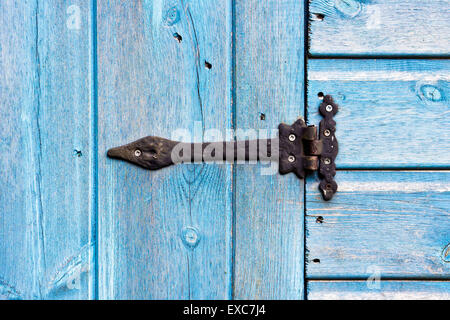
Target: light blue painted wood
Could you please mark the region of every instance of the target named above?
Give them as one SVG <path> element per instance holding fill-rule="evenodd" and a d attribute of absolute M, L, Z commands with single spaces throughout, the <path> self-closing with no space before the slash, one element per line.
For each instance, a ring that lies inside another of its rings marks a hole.
<path fill-rule="evenodd" d="M 338 171 L 336 176 L 338 191 L 332 200 L 328 202 L 323 201 L 318 190 L 318 179 L 314 177 L 307 180 L 306 198 L 307 212 L 306 223 L 307 237 L 306 246 L 308 257 L 306 266 L 308 278 L 366 278 L 377 273 L 383 278 L 423 278 L 446 279 L 450 278 L 450 217 L 449 213 L 450 203 L 449 171 Z"/>
<path fill-rule="evenodd" d="M 98 1 L 98 35 L 93 32 L 92 18 L 94 2 L 61 3 L 11 0 L 0 3 L 0 102 L 0 146 L 3 152 L 0 162 L 0 299 L 85 299 L 97 296 L 95 234 L 98 226 L 98 298 L 143 299 L 213 299 L 244 298 L 301 299 L 304 295 L 304 184 L 294 176 L 261 175 L 262 165 L 236 165 L 234 173 L 230 165 L 180 165 L 153 173 L 104 156 L 107 149 L 147 135 L 171 136 L 177 127 L 195 131 L 258 128 L 275 129 L 280 121 L 291 123 L 304 111 L 304 9 L 302 1 L 180 1 L 162 0 L 135 2 Z M 323 202 L 317 190 L 317 178 L 307 180 L 307 274 L 310 279 L 362 279 L 379 274 L 384 278 L 448 279 L 450 255 L 448 171 L 338 171 L 339 192 L 331 202 Z M 449 62 L 444 60 L 309 60 L 308 117 L 310 124 L 319 123 L 317 92 L 331 93 L 342 107 L 337 117 L 340 148 L 338 168 L 449 168 L 449 153 Z M 448 24 L 441 12 L 449 2 L 420 3 L 412 0 L 395 5 L 383 0 L 369 2 L 313 0 L 311 13 L 324 13 L 324 20 L 311 22 L 311 53 L 316 55 L 375 54 L 413 54 L 448 55 Z M 309 298 L 448 298 L 448 281 L 382 281 L 380 289 L 369 290 L 365 281 L 309 281 Z M 96 70 L 94 40 L 98 40 L 98 138 L 95 87 L 91 70 Z M 378 12 L 383 14 L 380 30 L 375 24 Z M 401 19 L 386 19 L 387 10 Z M 413 11 L 415 24 L 406 24 Z M 398 25 L 398 32 L 385 33 Z M 96 182 L 98 165 L 98 209 Z"/>
<path fill-rule="evenodd" d="M 308 119 L 310 124 L 317 124 L 322 117 L 317 113 L 320 102 L 317 96 L 319 92 L 332 95 L 341 108 L 336 116 L 337 128 L 336 136 L 339 142 L 339 153 L 336 163 L 338 168 L 380 168 L 395 167 L 404 168 L 443 167 L 448 168 L 450 164 L 450 153 L 443 150 L 450 150 L 450 81 L 450 61 L 444 60 L 308 60 Z"/>
<path fill-rule="evenodd" d="M 2 1 L 0 5 L 0 101 L 0 147 L 2 152 L 0 166 L 0 299 L 82 299 L 92 298 L 94 293 L 93 277 L 95 269 L 92 263 L 93 249 L 91 231 L 92 218 L 89 203 L 90 100 L 91 86 L 91 36 L 90 3 L 74 1 L 72 9 L 79 10 L 74 24 L 73 11 L 68 10 L 69 4 L 44 1 Z"/>
<path fill-rule="evenodd" d="M 303 182 L 294 175 L 279 176 L 276 169 L 273 175 L 261 175 L 261 168 L 269 166 L 267 164 L 259 165 L 241 164 L 236 166 L 235 200 L 235 266 L 234 297 L 238 299 L 303 299 L 304 247 Z M 235 106 L 236 129 L 269 129 L 269 134 L 276 135 L 277 131 L 271 132 L 281 122 L 293 123 L 299 115 L 303 115 L 304 104 L 304 10 L 303 1 L 236 1 L 235 8 Z M 263 112 L 265 121 L 260 119 Z"/>
<path fill-rule="evenodd" d="M 450 300 L 450 281 L 383 281 L 377 282 L 370 280 L 369 282 L 365 281 L 308 281 L 308 299 L 312 300 L 404 300 Z"/>
<path fill-rule="evenodd" d="M 99 298 L 104 299 L 226 299 L 231 297 L 231 230 L 232 210 L 231 165 L 180 165 L 157 171 L 148 171 L 120 161 L 106 158 L 106 149 L 149 135 L 171 137 L 176 129 L 199 129 L 200 133 L 214 127 L 224 134 L 226 129 L 231 127 L 230 73 L 231 63 L 231 2 L 195 1 L 144 1 L 140 2 L 98 1 L 99 175 Z M 205 68 L 205 60 L 212 65 L 211 69 Z"/>
<path fill-rule="evenodd" d="M 384 0 L 310 0 L 310 54 L 315 55 L 411 55 L 449 55 L 450 43 L 450 24 L 449 20 L 450 4 L 449 0 L 437 0 L 431 1 L 409 0 L 396 1 Z"/>

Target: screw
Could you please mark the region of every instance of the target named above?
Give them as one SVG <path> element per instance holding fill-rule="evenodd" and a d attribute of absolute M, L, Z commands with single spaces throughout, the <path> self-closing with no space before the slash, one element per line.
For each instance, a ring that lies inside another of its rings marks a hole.
<path fill-rule="evenodd" d="M 134 153 L 136 157 L 140 157 L 142 153 L 139 149 L 136 149 Z"/>
<path fill-rule="evenodd" d="M 330 130 L 326 129 L 324 132 L 324 134 L 326 137 L 330 136 L 331 133 Z"/>
<path fill-rule="evenodd" d="M 327 105 L 326 107 L 326 111 L 329 112 L 331 112 L 333 109 L 332 105 Z"/>
<path fill-rule="evenodd" d="M 324 158 L 323 160 L 325 165 L 329 165 L 331 162 L 332 161 L 328 158 Z"/>
<path fill-rule="evenodd" d="M 291 155 L 289 156 L 288 157 L 288 161 L 292 163 L 293 162 L 295 161 L 295 157 Z"/>
<path fill-rule="evenodd" d="M 291 142 L 295 141 L 296 137 L 294 134 L 290 134 L 289 137 L 288 137 Z"/>

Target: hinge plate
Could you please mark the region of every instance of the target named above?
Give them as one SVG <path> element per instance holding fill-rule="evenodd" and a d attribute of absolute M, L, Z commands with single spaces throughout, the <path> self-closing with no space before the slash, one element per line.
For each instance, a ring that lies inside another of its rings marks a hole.
<path fill-rule="evenodd" d="M 338 152 L 338 143 L 335 136 L 336 124 L 333 118 L 338 110 L 338 106 L 333 100 L 331 96 L 323 96 L 323 101 L 319 107 L 319 111 L 324 118 L 320 123 L 319 132 L 319 138 L 316 126 L 306 124 L 301 117 L 292 126 L 283 123 L 278 126 L 279 131 L 278 138 L 241 141 L 194 143 L 184 143 L 153 136 L 149 136 L 119 147 L 109 149 L 107 155 L 112 158 L 124 160 L 150 170 L 155 170 L 178 163 L 186 162 L 229 161 L 244 160 L 248 161 L 255 160 L 274 160 L 279 162 L 279 174 L 285 174 L 293 172 L 301 179 L 305 177 L 305 172 L 318 170 L 321 179 L 319 187 L 325 200 L 330 200 L 337 190 L 337 184 L 334 179 L 336 172 L 335 160 Z"/>

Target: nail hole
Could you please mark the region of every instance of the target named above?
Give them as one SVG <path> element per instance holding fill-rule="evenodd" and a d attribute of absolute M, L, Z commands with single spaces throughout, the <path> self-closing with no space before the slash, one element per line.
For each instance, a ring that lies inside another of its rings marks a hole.
<path fill-rule="evenodd" d="M 324 218 L 322 216 L 318 216 L 316 219 L 316 223 L 323 223 Z"/>
<path fill-rule="evenodd" d="M 320 259 L 316 258 L 312 260 L 314 263 L 320 263 Z"/>
<path fill-rule="evenodd" d="M 324 96 L 323 92 L 319 92 L 318 95 L 318 97 L 321 101 L 324 97 Z"/>
<path fill-rule="evenodd" d="M 324 14 L 318 13 L 312 13 L 312 20 L 315 21 L 323 21 L 323 20 L 325 16 Z"/>
<path fill-rule="evenodd" d="M 264 113 L 260 113 L 260 120 L 265 120 L 266 119 L 266 115 Z"/>
<path fill-rule="evenodd" d="M 176 33 L 174 33 L 173 36 L 180 44 L 182 40 L 182 36 L 180 34 Z"/>
<path fill-rule="evenodd" d="M 74 149 L 73 154 L 74 156 L 81 157 L 82 155 L 82 154 L 81 150 Z"/>
<path fill-rule="evenodd" d="M 205 68 L 210 69 L 212 68 L 212 64 L 208 62 L 205 60 Z"/>

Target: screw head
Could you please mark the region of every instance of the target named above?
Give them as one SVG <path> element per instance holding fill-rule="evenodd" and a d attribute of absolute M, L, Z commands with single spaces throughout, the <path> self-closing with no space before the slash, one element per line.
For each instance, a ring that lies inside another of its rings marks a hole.
<path fill-rule="evenodd" d="M 295 141 L 296 137 L 294 134 L 290 134 L 288 138 L 290 142 L 291 140 L 291 142 Z"/>
<path fill-rule="evenodd" d="M 326 129 L 324 132 L 324 134 L 326 137 L 330 136 L 331 133 L 330 130 Z"/>
<path fill-rule="evenodd" d="M 333 109 L 332 105 L 327 105 L 326 107 L 326 111 L 329 112 L 331 112 Z"/>
<path fill-rule="evenodd" d="M 295 161 L 295 157 L 293 155 L 289 155 L 291 156 L 288 156 L 288 161 L 292 163 L 293 162 Z"/>
<path fill-rule="evenodd" d="M 142 153 L 139 149 L 136 149 L 134 153 L 136 157 L 140 157 Z"/>
<path fill-rule="evenodd" d="M 331 162 L 332 161 L 328 158 L 324 158 L 323 161 L 325 165 L 329 165 Z"/>

